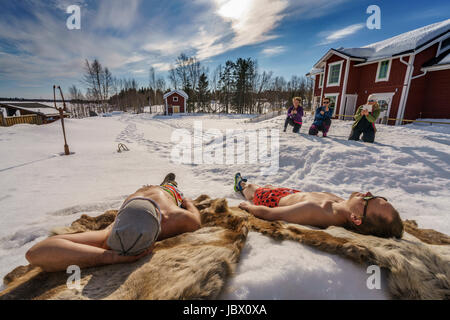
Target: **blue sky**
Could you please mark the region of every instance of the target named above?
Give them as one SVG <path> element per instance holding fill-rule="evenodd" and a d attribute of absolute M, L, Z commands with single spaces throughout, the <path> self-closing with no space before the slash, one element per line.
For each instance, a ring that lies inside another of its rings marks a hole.
<path fill-rule="evenodd" d="M 293 75 L 304 75 L 329 48 L 350 47 L 359 47 L 397 35 L 450 17 L 450 3 L 446 0 L 400 0 L 396 1 L 334 0 L 192 0 L 188 1 L 120 0 L 2 0 L 0 14 L 0 97 L 49 98 L 52 94 L 52 84 L 60 84 L 65 91 L 70 85 L 75 84 L 80 87 L 84 60 L 96 58 L 117 77 L 135 78 L 143 86 L 148 85 L 148 67 L 154 66 L 158 75 L 166 76 L 167 71 L 181 52 L 197 56 L 211 71 L 219 64 L 231 59 L 252 57 L 257 59 L 260 70 L 273 71 L 275 75 L 284 76 L 287 80 Z M 370 30 L 364 26 L 368 16 L 366 8 L 373 3 L 381 8 L 381 30 Z M 81 30 L 68 30 L 66 26 L 68 15 L 65 8 L 74 4 L 81 6 Z"/>

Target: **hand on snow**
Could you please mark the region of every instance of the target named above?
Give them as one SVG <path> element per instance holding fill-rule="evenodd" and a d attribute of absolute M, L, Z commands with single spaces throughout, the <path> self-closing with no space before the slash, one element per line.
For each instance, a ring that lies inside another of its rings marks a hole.
<path fill-rule="evenodd" d="M 251 204 L 248 202 L 243 202 L 239 204 L 239 208 L 248 212 L 250 212 L 250 210 Z"/>

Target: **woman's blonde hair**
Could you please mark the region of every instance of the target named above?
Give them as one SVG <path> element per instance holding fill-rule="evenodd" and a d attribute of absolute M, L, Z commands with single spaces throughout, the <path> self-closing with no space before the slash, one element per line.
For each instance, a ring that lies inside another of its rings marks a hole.
<path fill-rule="evenodd" d="M 302 104 L 302 100 L 301 97 L 294 97 L 292 101 L 294 102 L 296 100 L 300 102 L 300 104 Z"/>
<path fill-rule="evenodd" d="M 375 104 L 373 106 L 376 108 L 380 108 L 379 103 L 378 105 L 378 100 L 377 100 L 375 95 L 374 94 L 370 94 L 367 100 L 367 102 L 371 100 L 375 100 Z"/>

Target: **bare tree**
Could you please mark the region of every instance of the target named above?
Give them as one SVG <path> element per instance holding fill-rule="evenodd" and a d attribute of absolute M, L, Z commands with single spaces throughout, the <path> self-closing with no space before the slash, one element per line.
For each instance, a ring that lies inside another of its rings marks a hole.
<path fill-rule="evenodd" d="M 111 87 L 112 85 L 112 75 L 107 67 L 102 71 L 101 75 L 103 79 L 102 80 L 102 91 L 103 95 L 102 100 L 106 102 L 109 99 Z M 103 112 L 106 112 L 105 107 L 103 107 Z"/>
<path fill-rule="evenodd" d="M 157 90 L 163 93 L 166 91 L 166 81 L 163 79 L 165 78 L 159 77 L 156 83 L 156 86 Z"/>
<path fill-rule="evenodd" d="M 263 113 L 263 111 L 261 107 L 262 93 L 264 91 L 268 90 L 273 73 L 272 71 L 268 72 L 264 71 L 263 72 L 262 74 L 258 74 L 256 78 L 256 89 L 257 87 L 256 98 L 257 104 L 256 109 L 259 114 Z"/>
<path fill-rule="evenodd" d="M 71 100 L 71 103 L 73 107 L 72 111 L 74 116 L 77 118 L 85 117 L 86 116 L 86 112 L 83 103 L 84 97 L 81 91 L 74 85 L 69 88 L 69 96 Z"/>
<path fill-rule="evenodd" d="M 174 69 L 173 65 L 169 71 L 169 80 L 173 89 L 178 89 L 178 80 L 175 68 Z"/>
<path fill-rule="evenodd" d="M 156 104 L 156 100 L 157 82 L 154 67 L 150 67 L 149 72 L 149 87 L 153 92 L 153 96 L 151 99 L 152 101 L 150 102 L 149 100 L 150 112 L 151 114 L 151 106 Z"/>
<path fill-rule="evenodd" d="M 86 58 L 85 63 L 85 73 L 83 77 L 83 82 L 86 86 L 89 93 L 95 101 L 96 100 L 98 105 L 100 105 L 101 101 L 104 100 L 103 91 L 104 71 L 99 61 L 96 58 L 91 64 Z"/>

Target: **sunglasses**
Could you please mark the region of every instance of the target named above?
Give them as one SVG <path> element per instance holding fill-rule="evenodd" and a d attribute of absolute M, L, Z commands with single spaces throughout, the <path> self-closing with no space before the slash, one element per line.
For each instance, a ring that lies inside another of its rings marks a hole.
<path fill-rule="evenodd" d="M 330 102 L 324 102 L 324 104 L 330 104 Z"/>
<path fill-rule="evenodd" d="M 376 102 L 376 100 L 370 100 L 367 102 L 371 103 Z"/>
<path fill-rule="evenodd" d="M 388 201 L 385 197 L 377 196 L 368 196 L 363 198 L 363 199 L 365 202 L 365 203 L 363 216 L 361 220 L 363 223 L 366 217 L 368 204 L 370 200 L 378 198 L 380 198 L 386 201 Z"/>

